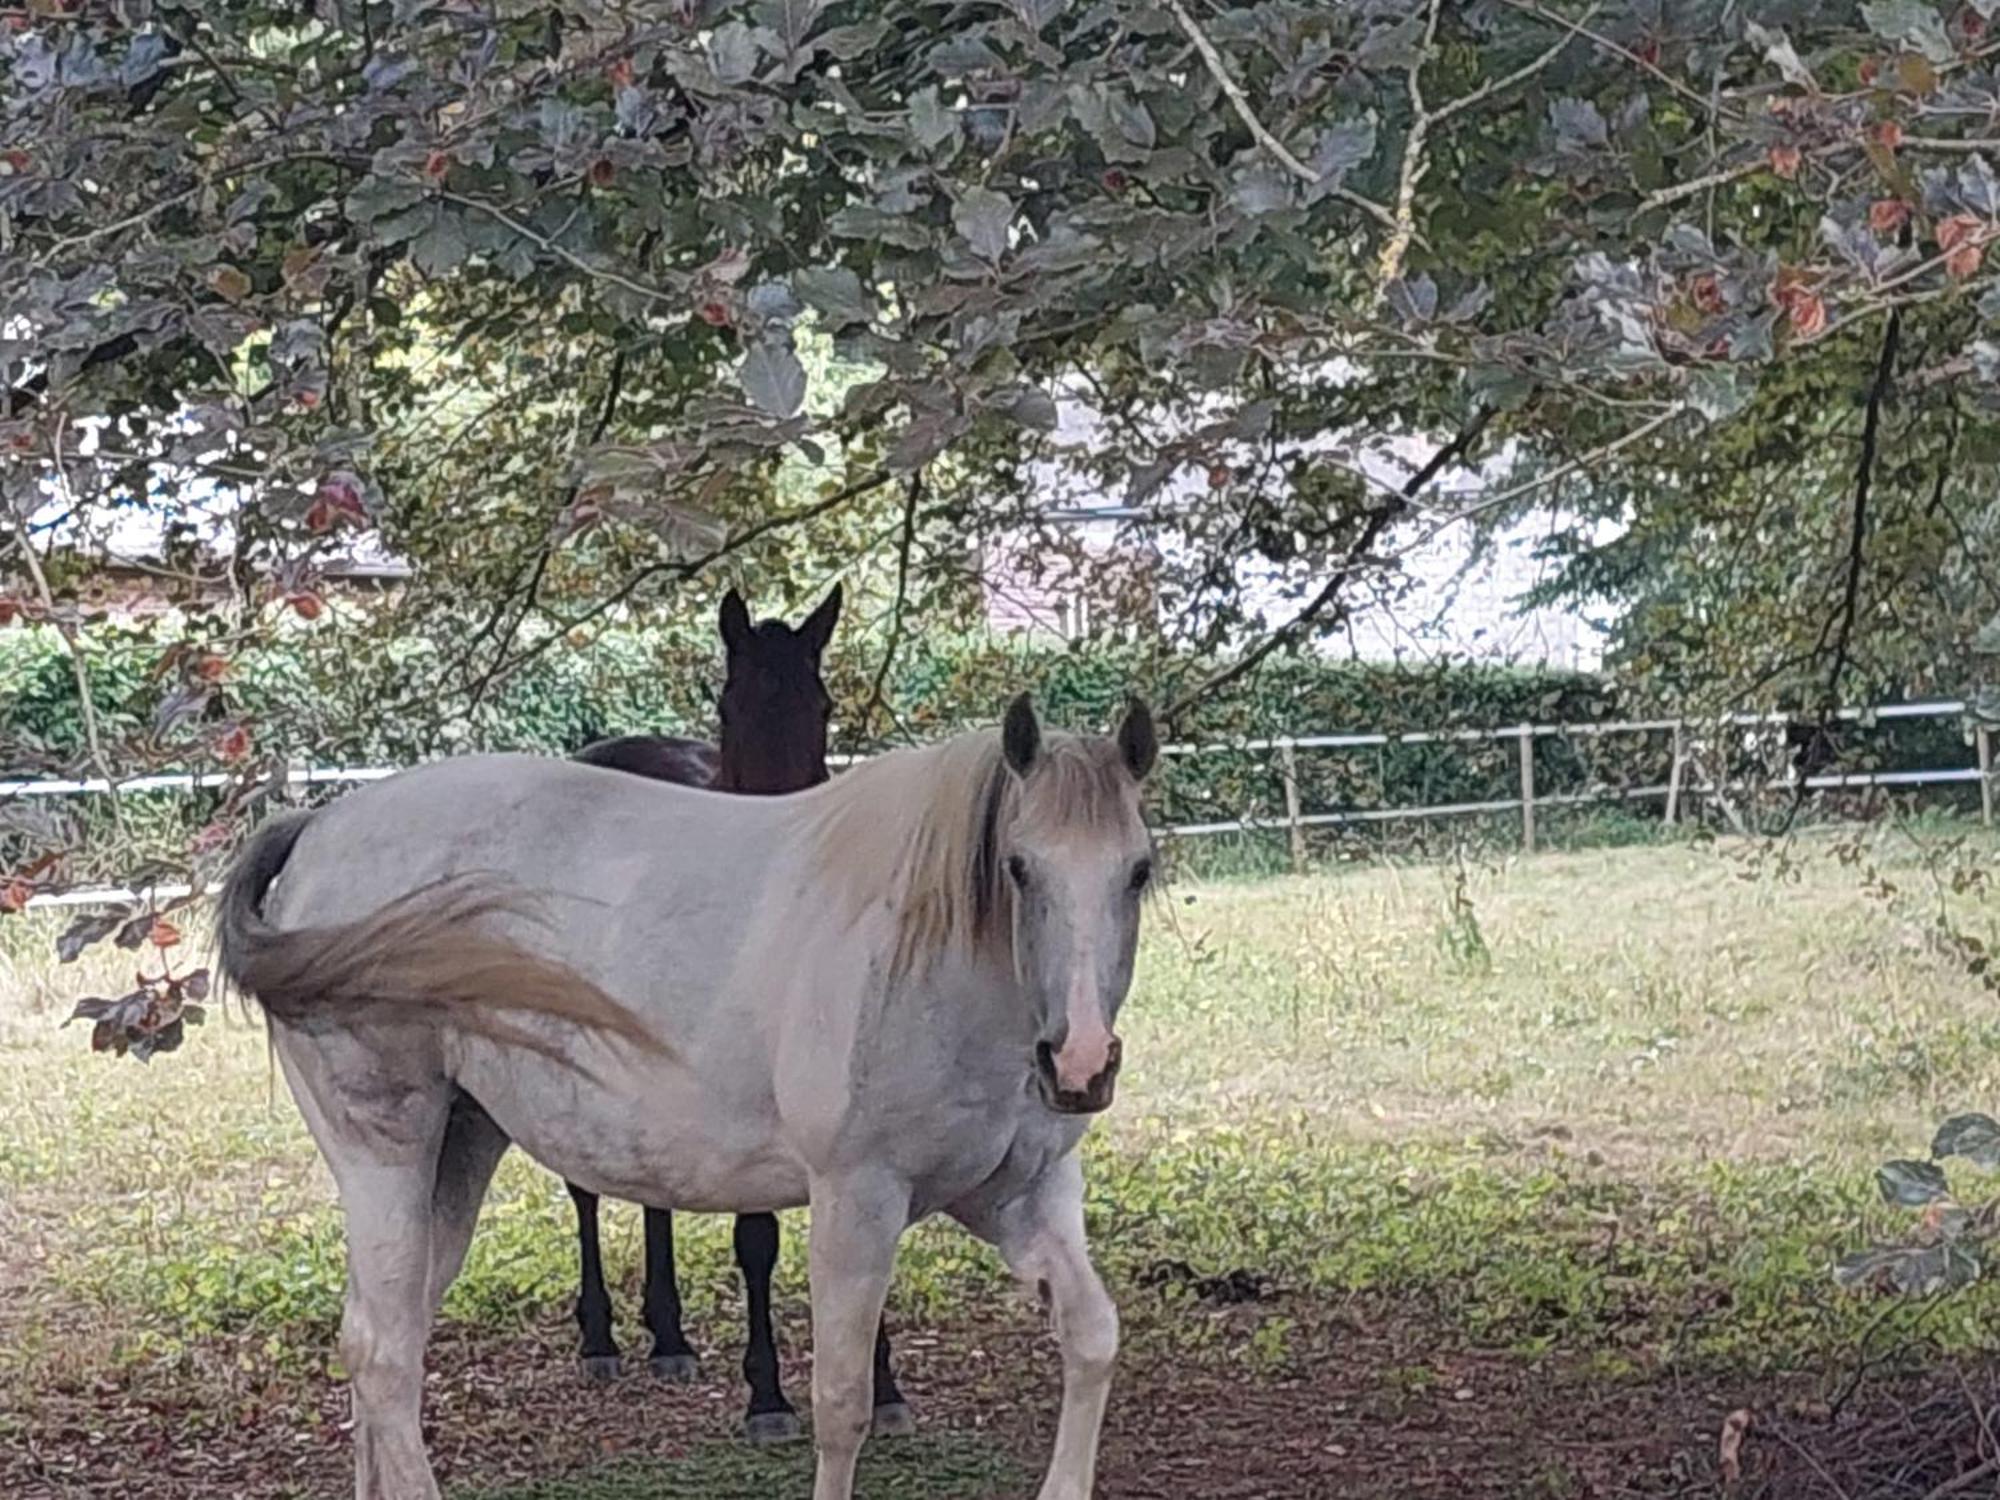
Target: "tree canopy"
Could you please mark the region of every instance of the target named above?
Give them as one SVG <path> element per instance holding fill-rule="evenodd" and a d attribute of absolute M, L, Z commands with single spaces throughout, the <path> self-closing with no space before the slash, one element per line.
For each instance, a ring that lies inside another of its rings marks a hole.
<path fill-rule="evenodd" d="M 313 5 L 36 1 L 0 11 L 0 490 L 12 549 L 0 614 L 71 621 L 90 551 L 57 525 L 147 508 L 165 521 L 168 572 L 201 573 L 195 507 L 225 515 L 237 605 L 217 639 L 313 606 L 316 558 L 376 528 L 422 581 L 397 625 L 452 637 L 424 703 L 463 703 L 546 642 L 729 564 L 803 592 L 805 559 L 870 557 L 897 597 L 957 598 L 969 539 L 1035 523 L 1055 475 L 1139 509 L 1158 551 L 1157 599 L 1177 639 L 1263 650 L 1332 623 L 1407 541 L 1539 506 L 1622 529 L 1608 545 L 1576 531 L 1561 589 L 1628 606 L 1627 658 L 1713 692 L 1806 702 L 1949 679 L 1996 598 L 1989 564 L 2000 287 L 1987 251 L 2000 225 L 1992 3 L 1725 4 L 1718 0 L 1374 0 L 1354 5 L 1216 0 L 673 0 L 660 4 L 325 0 Z M 1400 435 L 1469 461 L 1511 454 L 1514 471 L 1473 492 L 1386 481 L 1361 461 L 1370 443 Z M 1295 612 L 1261 619 L 1244 589 L 1276 579 L 1297 595 Z M 1062 407 L 1092 414 L 1089 443 L 1058 442 Z"/>

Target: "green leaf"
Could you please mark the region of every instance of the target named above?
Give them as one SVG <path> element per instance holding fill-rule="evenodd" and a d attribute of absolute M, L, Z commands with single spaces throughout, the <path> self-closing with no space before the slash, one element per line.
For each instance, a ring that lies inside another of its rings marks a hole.
<path fill-rule="evenodd" d="M 454 270 L 466 259 L 469 249 L 462 220 L 455 214 L 440 209 L 428 228 L 416 238 L 411 247 L 411 255 L 418 267 L 431 277 L 442 277 Z"/>
<path fill-rule="evenodd" d="M 1320 175 L 1322 189 L 1338 186 L 1350 172 L 1368 162 L 1377 148 L 1377 131 L 1372 119 L 1348 120 L 1322 131 L 1315 139 L 1309 163 Z"/>
<path fill-rule="evenodd" d="M 1886 1271 L 1897 1259 L 1908 1253 L 1904 1247 L 1883 1247 L 1879 1246 L 1845 1255 L 1835 1264 L 1832 1275 L 1837 1284 L 1851 1288 L 1878 1283 L 1886 1279 Z"/>
<path fill-rule="evenodd" d="M 1066 9 L 1069 0 L 1012 0 L 1013 8 L 1023 23 L 1032 31 L 1038 33 Z"/>
<path fill-rule="evenodd" d="M 1362 67 L 1374 71 L 1399 70 L 1413 67 L 1423 62 L 1425 23 L 1419 16 L 1408 16 L 1391 24 L 1375 27 L 1368 31 L 1357 53 L 1357 60 Z"/>
<path fill-rule="evenodd" d="M 1059 414 L 1055 400 L 1045 391 L 1035 386 L 1021 391 L 1008 407 L 1009 415 L 1023 425 L 1042 432 L 1052 431 L 1058 426 Z"/>
<path fill-rule="evenodd" d="M 1126 142 L 1145 151 L 1153 150 L 1157 140 L 1157 131 L 1153 117 L 1144 102 L 1119 89 L 1112 89 L 1107 92 L 1104 102 L 1110 122 Z"/>
<path fill-rule="evenodd" d="M 877 18 L 851 24 L 833 27 L 814 38 L 815 50 L 825 52 L 842 61 L 851 61 L 873 50 L 893 29 Z"/>
<path fill-rule="evenodd" d="M 852 269 L 841 267 L 808 267 L 794 274 L 792 284 L 795 292 L 802 301 L 819 313 L 830 331 L 838 332 L 854 324 L 873 321 L 875 300 Z"/>
<path fill-rule="evenodd" d="M 1968 1113 L 1950 1117 L 1939 1126 L 1931 1146 L 1932 1158 L 1941 1160 L 1955 1156 L 1962 1157 L 1985 1169 L 2000 1167 L 2000 1123 L 1984 1113 Z"/>
<path fill-rule="evenodd" d="M 1915 50 L 1931 63 L 1940 65 L 1956 60 L 1956 50 L 1945 30 L 1943 20 L 1936 7 L 1925 0 L 1870 0 L 1861 6 L 1862 17 L 1875 33 L 1886 40 Z"/>
<path fill-rule="evenodd" d="M 981 186 L 969 188 L 954 204 L 953 225 L 979 258 L 996 264 L 1007 253 L 1015 207 L 1008 196 Z"/>
<path fill-rule="evenodd" d="M 931 85 L 910 96 L 908 112 L 909 127 L 913 137 L 922 148 L 929 150 L 958 134 L 959 119 L 956 111 L 943 104 L 937 88 Z"/>
<path fill-rule="evenodd" d="M 890 451 L 888 466 L 895 473 L 910 473 L 919 470 L 944 451 L 963 429 L 963 421 L 956 413 L 932 412 L 919 415 L 903 431 Z"/>
<path fill-rule="evenodd" d="M 1250 159 L 1236 177 L 1231 189 L 1230 198 L 1234 206 L 1248 216 L 1258 217 L 1282 211 L 1292 206 L 1294 178 L 1260 156 Z"/>
<path fill-rule="evenodd" d="M 1817 85 L 1810 71 L 1801 60 L 1782 27 L 1763 27 L 1753 20 L 1746 23 L 1745 38 L 1763 52 L 1765 59 L 1775 67 L 1786 82 L 1816 90 Z"/>
<path fill-rule="evenodd" d="M 1712 422 L 1720 422 L 1737 414 L 1752 398 L 1755 386 L 1739 369 L 1727 366 L 1706 366 L 1695 370 L 1688 380 L 1687 391 L 1689 401 L 1700 414 Z"/>
<path fill-rule="evenodd" d="M 709 66 L 717 81 L 726 86 L 737 86 L 748 82 L 754 77 L 759 56 L 759 47 L 756 35 L 749 26 L 739 20 L 733 20 L 715 29 L 710 38 L 708 49 Z"/>
<path fill-rule="evenodd" d="M 1877 1186 L 1885 1201 L 1905 1207 L 1921 1207 L 1949 1196 L 1949 1185 L 1943 1170 L 1931 1161 L 1893 1160 L 1878 1168 L 1876 1175 Z"/>
<path fill-rule="evenodd" d="M 923 250 L 929 248 L 931 240 L 923 225 L 902 214 L 892 214 L 866 204 L 850 204 L 838 211 L 829 222 L 829 231 L 838 238 L 884 243 L 906 250 Z"/>
<path fill-rule="evenodd" d="M 1560 146 L 1573 151 L 1608 146 L 1609 131 L 1606 119 L 1591 100 L 1577 98 L 1557 98 L 1549 104 L 1549 119 Z"/>
<path fill-rule="evenodd" d="M 1523 408 L 1534 391 L 1534 383 L 1528 376 L 1510 367 L 1486 364 L 1472 366 L 1466 373 L 1466 386 L 1481 403 L 1497 411 L 1517 411 Z"/>
<path fill-rule="evenodd" d="M 1957 1241 L 1926 1246 L 1878 1246 L 1843 1257 L 1832 1270 L 1835 1281 L 1845 1287 L 1884 1290 L 1914 1297 L 1927 1297 L 1962 1288 L 1977 1281 L 1982 1274 L 1982 1263 L 1969 1247 Z"/>
<path fill-rule="evenodd" d="M 440 213 L 437 205 L 427 202 L 420 202 L 408 208 L 386 215 L 373 222 L 372 229 L 376 242 L 383 247 L 392 247 L 404 244 L 424 233 L 431 227 Z"/>
<path fill-rule="evenodd" d="M 416 185 L 379 176 L 368 176 L 348 193 L 344 201 L 344 209 L 347 217 L 361 224 L 368 224 L 381 217 L 407 209 L 421 201 L 424 195 L 422 189 Z"/>
<path fill-rule="evenodd" d="M 753 404 L 768 415 L 783 420 L 795 416 L 803 407 L 807 386 L 806 372 L 797 356 L 782 344 L 760 343 L 751 349 L 742 363 L 740 377 L 743 387 Z"/>
<path fill-rule="evenodd" d="M 761 0 L 754 10 L 759 24 L 776 36 L 788 54 L 799 51 L 811 35 L 826 7 L 826 0 Z"/>

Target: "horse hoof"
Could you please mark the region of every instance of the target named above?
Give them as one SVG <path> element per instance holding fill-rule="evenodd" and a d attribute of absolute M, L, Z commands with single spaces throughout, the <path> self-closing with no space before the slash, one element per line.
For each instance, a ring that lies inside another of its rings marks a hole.
<path fill-rule="evenodd" d="M 649 1361 L 649 1370 L 655 1378 L 665 1383 L 680 1384 L 693 1382 L 698 1376 L 698 1358 L 691 1354 L 653 1355 Z"/>
<path fill-rule="evenodd" d="M 585 1382 L 593 1384 L 609 1383 L 620 1378 L 623 1369 L 620 1355 L 605 1356 L 584 1356 L 580 1358 L 580 1372 Z"/>
<path fill-rule="evenodd" d="M 746 1420 L 744 1432 L 746 1440 L 757 1445 L 779 1444 L 799 1440 L 803 1435 L 803 1429 L 797 1414 L 787 1411 L 751 1414 Z"/>
<path fill-rule="evenodd" d="M 890 1438 L 914 1436 L 917 1430 L 916 1418 L 907 1402 L 898 1401 L 876 1406 L 873 1411 L 871 1433 L 873 1437 Z"/>

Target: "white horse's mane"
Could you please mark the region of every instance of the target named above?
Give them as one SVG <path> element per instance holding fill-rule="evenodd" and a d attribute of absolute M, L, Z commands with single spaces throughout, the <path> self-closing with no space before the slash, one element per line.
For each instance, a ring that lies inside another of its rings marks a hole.
<path fill-rule="evenodd" d="M 1117 828 L 1131 815 L 1133 783 L 1110 740 L 1051 732 L 1042 738 L 1034 767 L 1025 782 L 1006 767 L 998 730 L 967 733 L 933 746 L 893 751 L 863 762 L 813 794 L 808 857 L 851 921 L 884 905 L 893 913 L 896 934 L 889 977 L 902 978 L 949 954 L 970 954 L 1005 942 L 1011 931 L 1011 887 L 1003 871 L 1005 832 L 1018 820 L 1031 820 L 1039 829 Z"/>

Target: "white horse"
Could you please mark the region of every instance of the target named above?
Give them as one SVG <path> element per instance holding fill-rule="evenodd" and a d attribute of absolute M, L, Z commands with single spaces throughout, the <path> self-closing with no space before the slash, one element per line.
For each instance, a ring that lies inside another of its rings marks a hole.
<path fill-rule="evenodd" d="M 349 1266 L 340 1355 L 352 1379 L 359 1500 L 432 1500 L 438 1493 L 419 1429 L 423 1350 L 438 1304 L 461 1265 L 490 1176 L 510 1142 L 590 1191 L 677 1209 L 742 1213 L 809 1204 L 817 1500 L 847 1500 L 870 1417 L 873 1345 L 900 1234 L 915 1220 L 941 1210 L 993 1245 L 1051 1311 L 1064 1365 L 1061 1416 L 1041 1500 L 1088 1500 L 1118 1335 L 1117 1313 L 1087 1255 L 1078 1144 L 1091 1115 L 1111 1104 L 1121 1056 L 1113 1024 L 1130 984 L 1142 896 L 1153 866 L 1138 790 L 1157 753 L 1151 715 L 1135 702 L 1112 739 L 1043 734 L 1025 696 L 1011 705 L 1002 728 L 876 758 L 823 786 L 783 798 L 740 799 L 537 756 L 470 756 L 405 772 L 259 830 L 230 876 L 219 921 L 223 970 L 265 1008 L 286 1079 L 336 1179 L 346 1219 Z"/>

